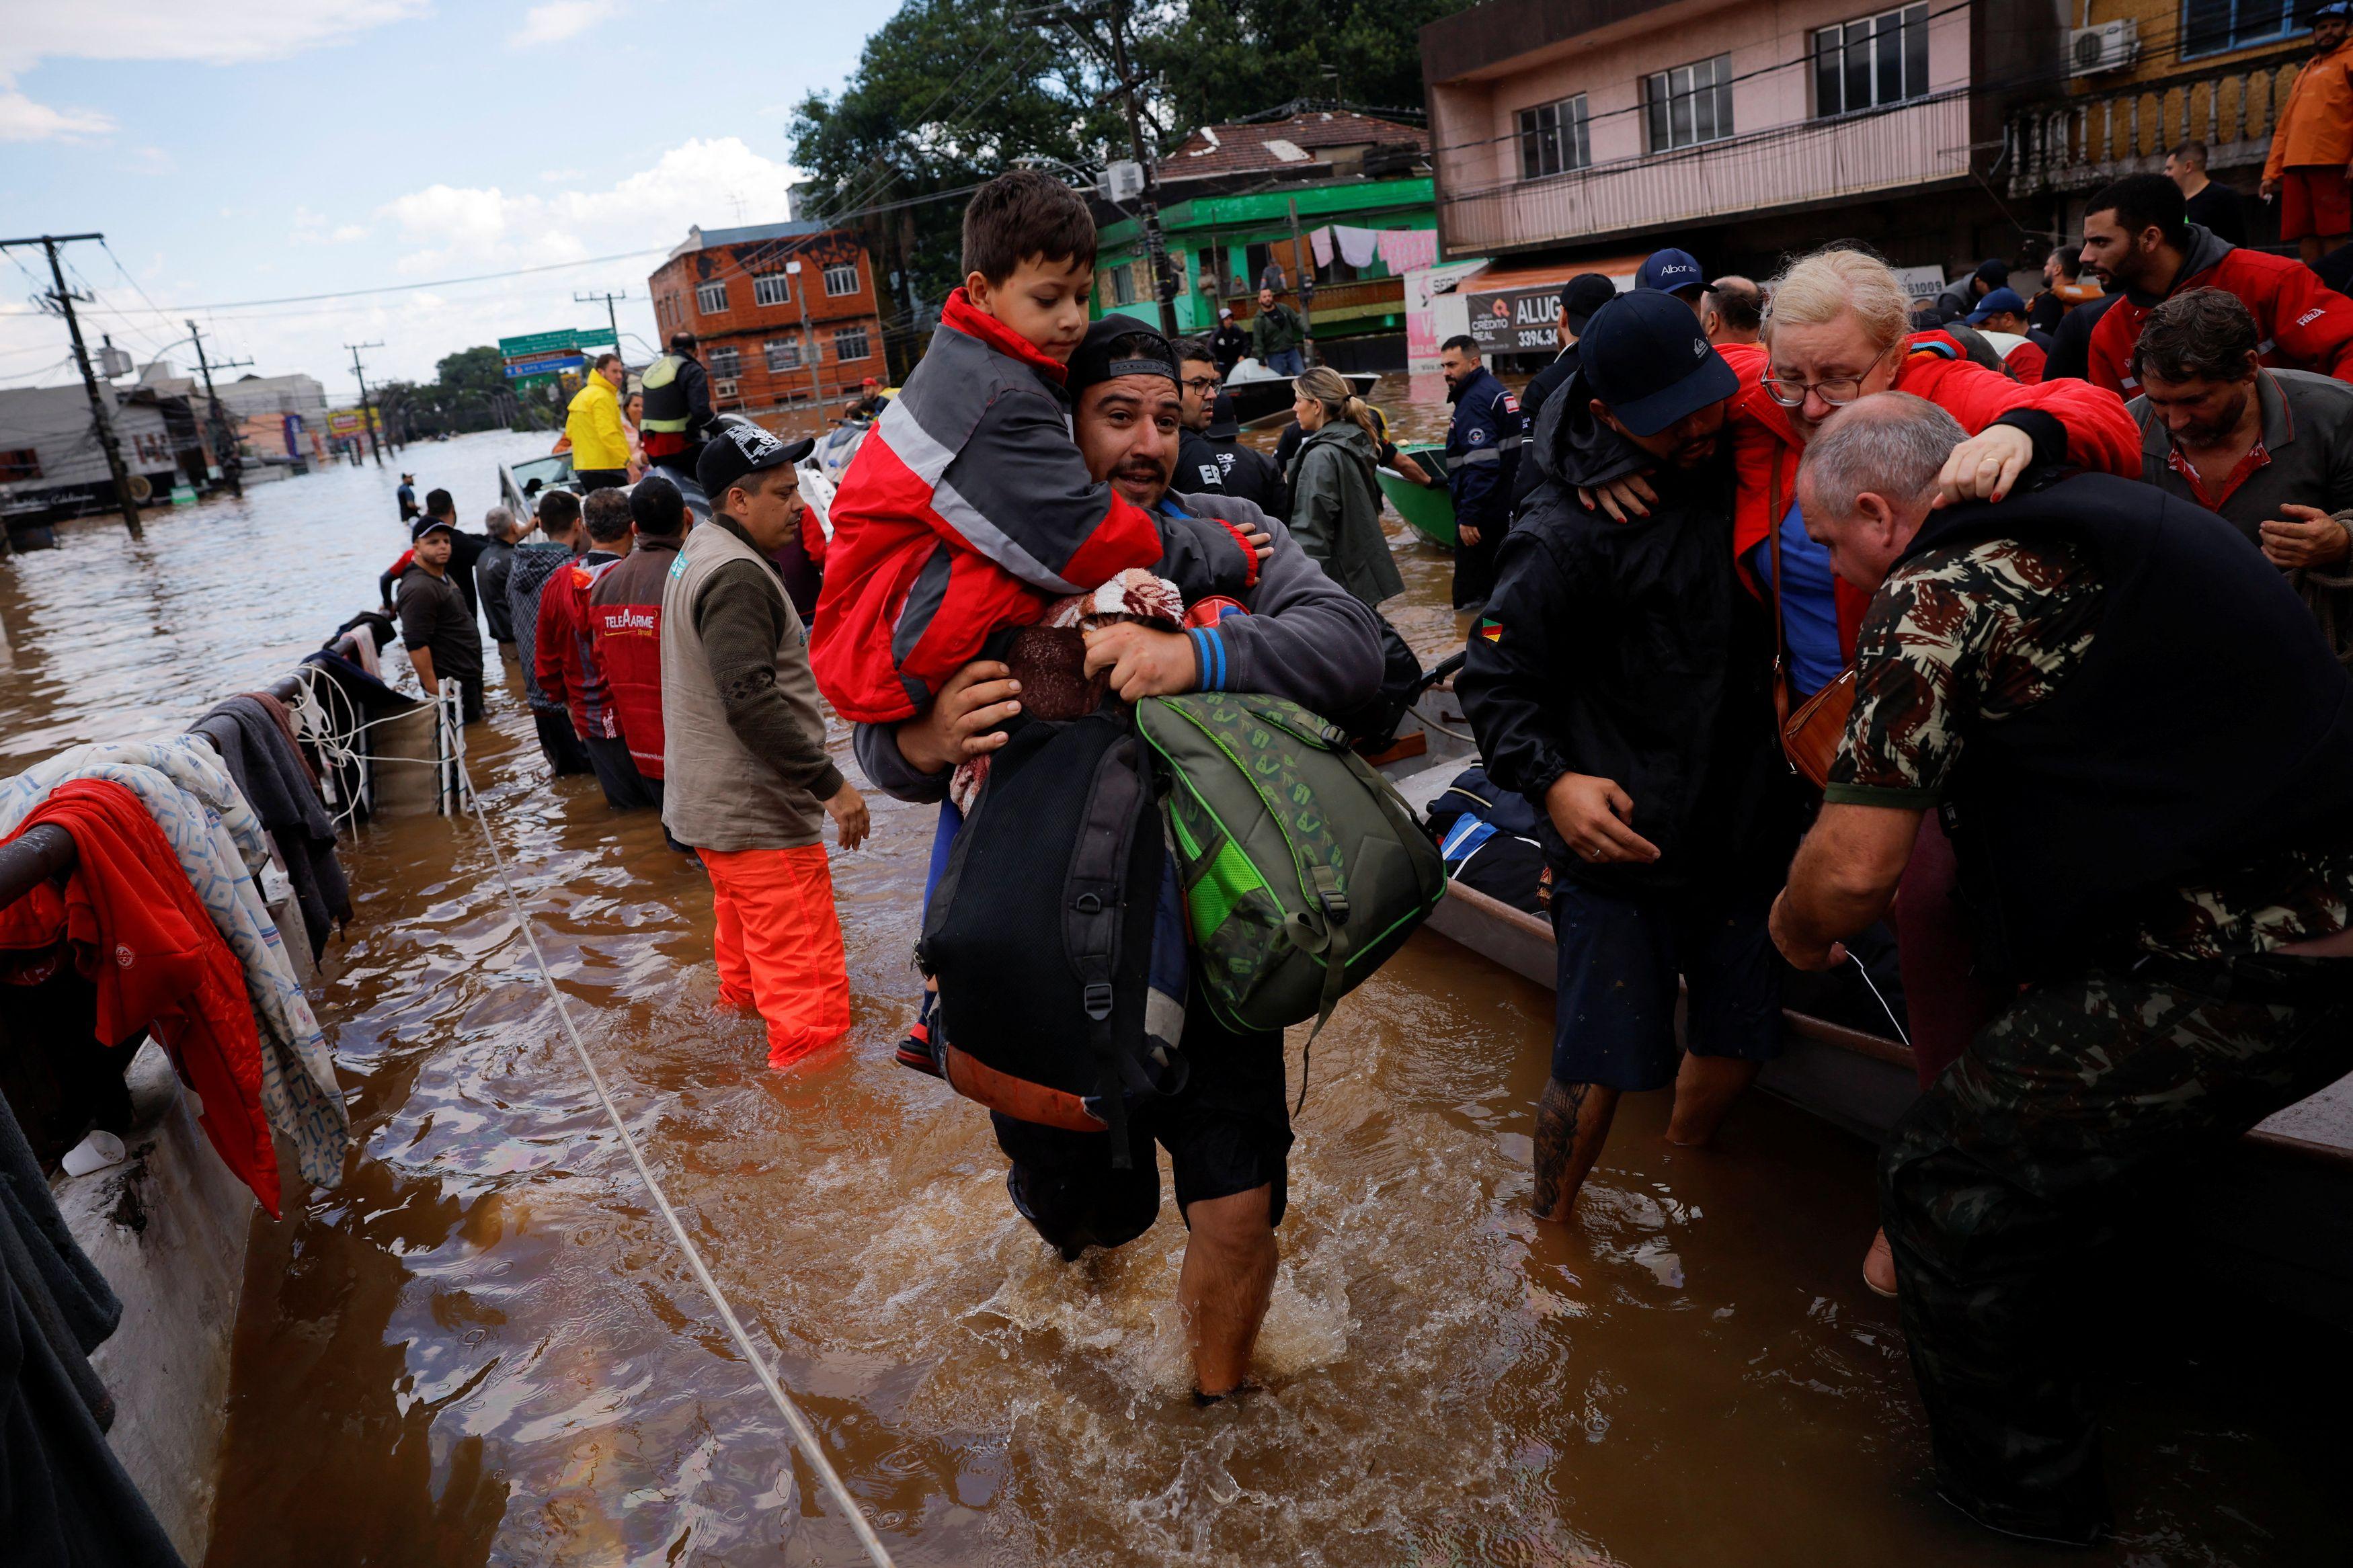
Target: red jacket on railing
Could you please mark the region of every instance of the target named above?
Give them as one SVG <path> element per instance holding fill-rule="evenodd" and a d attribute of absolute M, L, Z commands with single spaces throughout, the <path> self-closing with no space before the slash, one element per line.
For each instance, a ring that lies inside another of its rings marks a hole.
<path fill-rule="evenodd" d="M 639 773 L 648 779 L 662 779 L 664 738 L 660 671 L 660 623 L 663 586 L 681 548 L 679 540 L 640 537 L 632 553 L 605 572 L 589 592 L 587 616 L 595 660 L 604 675 L 614 716 Z"/>
<path fill-rule="evenodd" d="M 260 1104 L 261 1047 L 241 965 L 217 932 L 169 843 L 134 795 L 117 784 L 75 779 L 57 786 L 9 839 L 39 824 L 54 824 L 73 837 L 78 858 L 62 893 L 47 880 L 0 912 L 0 952 L 13 956 L 68 943 L 78 971 L 96 987 L 95 1044 L 111 1047 L 148 1029 L 164 1046 L 180 1075 L 202 1100 L 201 1123 L 218 1154 L 275 1219 L 280 1215 L 280 1183 L 271 1134 Z"/>
<path fill-rule="evenodd" d="M 1916 395 L 1946 409 L 1971 436 L 1981 432 L 2007 413 L 2032 408 L 2054 416 L 2066 432 L 2068 459 L 2085 469 L 2137 478 L 2141 462 L 2139 428 L 2116 394 L 2072 379 L 2024 384 L 1967 359 L 1950 334 L 1932 330 L 1912 333 L 1910 349 L 1891 389 Z M 1768 356 L 1760 345 L 1723 345 L 1718 351 L 1740 378 L 1729 424 L 1737 486 L 1733 547 L 1746 574 L 1747 553 L 1768 537 L 1778 520 L 1770 515 L 1776 492 L 1783 516 L 1794 502 L 1798 463 L 1804 443 L 1788 414 L 1761 385 Z M 1841 578 L 1835 586 L 1841 650 L 1852 661 L 1857 631 L 1870 596 Z"/>

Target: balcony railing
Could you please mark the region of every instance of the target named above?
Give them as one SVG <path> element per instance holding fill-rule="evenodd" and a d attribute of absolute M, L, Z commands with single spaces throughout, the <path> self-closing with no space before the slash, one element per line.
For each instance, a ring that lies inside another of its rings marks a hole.
<path fill-rule="evenodd" d="M 1969 169 L 1968 95 L 1956 90 L 1883 111 L 1778 127 L 1672 153 L 1620 160 L 1566 174 L 1446 195 L 1439 205 L 1445 250 L 1453 255 L 1489 253 L 1727 217 L 1966 177 Z"/>
<path fill-rule="evenodd" d="M 2280 107 L 2285 103 L 2297 67 L 2297 57 L 2276 56 L 2200 76 L 2188 76 L 2101 94 L 2045 103 L 2013 114 L 2004 131 L 2010 194 L 2022 196 L 2046 190 L 2078 190 L 2094 187 L 2127 174 L 2160 171 L 2168 150 L 2189 139 L 2208 143 L 2210 170 L 2259 164 L 2265 159 Z"/>

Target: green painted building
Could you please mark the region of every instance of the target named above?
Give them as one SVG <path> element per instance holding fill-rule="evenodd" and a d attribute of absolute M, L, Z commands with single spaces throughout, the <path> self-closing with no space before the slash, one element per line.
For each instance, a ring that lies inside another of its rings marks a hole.
<path fill-rule="evenodd" d="M 1350 263 L 1335 237 L 1329 263 L 1316 264 L 1312 232 L 1333 225 L 1386 235 L 1409 230 L 1435 234 L 1436 217 L 1431 179 L 1345 179 L 1246 194 L 1201 195 L 1172 205 L 1162 212 L 1162 226 L 1179 287 L 1175 303 L 1179 329 L 1188 335 L 1214 331 L 1219 306 L 1228 307 L 1245 326 L 1257 309 L 1257 280 L 1270 261 L 1281 266 L 1294 288 L 1287 301 L 1298 307 L 1302 254 L 1314 271 L 1317 286 L 1309 311 L 1314 338 L 1327 361 L 1349 368 L 1388 368 L 1366 361 L 1394 359 L 1402 369 L 1405 323 L 1403 278 L 1389 263 L 1432 243 L 1383 241 L 1361 266 Z M 1139 223 L 1130 218 L 1102 228 L 1094 312 L 1132 314 L 1157 326 L 1159 316 Z"/>

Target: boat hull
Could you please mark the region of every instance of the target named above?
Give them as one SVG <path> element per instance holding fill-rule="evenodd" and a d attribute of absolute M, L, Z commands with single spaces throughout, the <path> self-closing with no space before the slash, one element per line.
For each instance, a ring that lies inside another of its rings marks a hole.
<path fill-rule="evenodd" d="M 1457 544 L 1456 521 L 1450 490 L 1414 484 L 1385 467 L 1377 471 L 1380 486 L 1390 505 L 1415 533 L 1434 545 L 1451 551 Z M 1400 447 L 1402 454 L 1414 458 L 1429 471 L 1433 466 L 1424 456 L 1442 454 L 1443 447 L 1430 446 Z"/>

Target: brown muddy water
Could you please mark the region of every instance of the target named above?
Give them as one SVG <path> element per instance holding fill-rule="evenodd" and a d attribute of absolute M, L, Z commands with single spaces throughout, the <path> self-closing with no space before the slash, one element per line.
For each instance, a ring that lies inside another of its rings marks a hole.
<path fill-rule="evenodd" d="M 1550 995 L 1427 933 L 1345 1003 L 1322 1041 L 1294 1157 L 1281 1279 L 1258 1357 L 1262 1391 L 1198 1412 L 1170 1303 L 1185 1231 L 1173 1211 L 1136 1244 L 1066 1267 L 1012 1215 L 983 1113 L 889 1060 L 917 993 L 908 962 L 933 816 L 877 797 L 871 846 L 834 861 L 857 1013 L 849 1046 L 789 1078 L 768 1073 L 756 1025 L 713 1017 L 708 885 L 644 817 L 610 814 L 589 779 L 546 780 L 515 685 L 475 731 L 477 782 L 555 971 L 617 1098 L 724 1286 L 903 1564 L 1998 1564 L 2047 1560 L 1967 1527 L 1936 1502 L 1896 1318 L 1857 1278 L 1873 1217 L 1868 1147 L 1764 1096 L 1743 1105 L 1712 1151 L 1669 1150 L 1661 1095 L 1630 1100 L 1573 1227 L 1540 1226 L 1526 1215 L 1530 1108 L 1547 1064 Z M 359 918 L 327 960 L 317 1003 L 351 1094 L 358 1147 L 343 1186 L 256 1224 L 211 1565 L 852 1563 L 860 1553 L 675 1253 L 562 1039 L 473 825 L 427 817 L 370 826 L 348 850 Z M 0 564 L 0 613 L 17 651 L 0 675 L 0 769 L 84 740 L 169 731 L 292 661 L 375 595 L 375 575 L 403 545 L 388 470 L 343 468 L 151 519 L 144 547 L 100 521 L 69 528 L 62 549 Z M 2097 1325 L 2121 1542 L 2076 1560 L 2137 1565 L 2346 1561 L 2346 1343 L 2245 1305 L 2190 1294 L 2159 1262 Z M 494 462 L 543 449 L 543 438 L 487 435 L 407 451 L 422 488 L 450 487 L 470 527 L 493 499 Z M 1460 640 L 1444 561 L 1398 531 L 1406 635 L 1432 658 Z M 1446 408 L 1383 388 L 1404 435 L 1442 429 Z"/>

